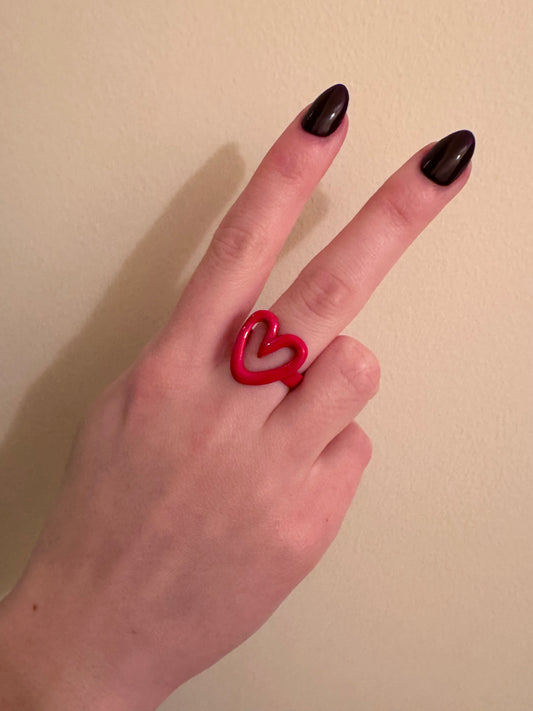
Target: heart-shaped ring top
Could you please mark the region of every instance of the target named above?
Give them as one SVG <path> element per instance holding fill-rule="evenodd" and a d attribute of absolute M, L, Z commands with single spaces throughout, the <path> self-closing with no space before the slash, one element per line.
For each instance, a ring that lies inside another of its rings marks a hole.
<path fill-rule="evenodd" d="M 278 334 L 279 322 L 276 316 L 268 310 L 259 310 L 250 315 L 238 333 L 231 356 L 231 372 L 235 380 L 244 384 L 258 385 L 279 381 L 292 388 L 299 384 L 304 377 L 297 371 L 307 358 L 308 350 L 303 340 L 297 336 L 290 334 Z M 250 371 L 244 365 L 244 353 L 247 341 L 254 327 L 261 322 L 266 323 L 267 331 L 259 348 L 257 354 L 259 358 L 272 353 L 284 347 L 288 347 L 294 350 L 295 354 L 293 358 L 282 366 L 261 371 Z"/>

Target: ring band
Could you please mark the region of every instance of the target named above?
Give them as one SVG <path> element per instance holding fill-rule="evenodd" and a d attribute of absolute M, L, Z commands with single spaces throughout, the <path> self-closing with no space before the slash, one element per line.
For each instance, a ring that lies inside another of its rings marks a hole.
<path fill-rule="evenodd" d="M 233 378 L 241 384 L 258 385 L 274 382 L 279 380 L 290 388 L 296 387 L 303 380 L 303 375 L 297 371 L 307 359 L 308 351 L 305 342 L 297 336 L 287 333 L 278 335 L 279 327 L 279 320 L 270 310 L 259 310 L 250 315 L 241 328 L 238 334 L 233 347 L 230 366 Z M 291 348 L 295 353 L 294 357 L 282 366 L 261 371 L 249 371 L 244 364 L 244 354 L 248 339 L 253 329 L 259 323 L 266 323 L 267 331 L 258 349 L 257 355 L 259 358 L 273 353 L 285 347 Z"/>

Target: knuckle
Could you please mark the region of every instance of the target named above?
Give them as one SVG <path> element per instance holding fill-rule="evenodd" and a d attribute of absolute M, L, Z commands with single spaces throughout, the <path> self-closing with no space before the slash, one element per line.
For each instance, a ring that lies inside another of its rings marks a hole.
<path fill-rule="evenodd" d="M 251 261 L 256 261 L 266 242 L 263 228 L 256 222 L 239 218 L 230 222 L 221 224 L 216 231 L 210 246 L 210 251 L 216 262 L 224 268 L 243 262 L 247 264 Z"/>
<path fill-rule="evenodd" d="M 372 456 L 373 447 L 371 439 L 363 429 L 359 425 L 355 425 L 356 431 L 354 437 L 356 444 L 355 444 L 362 467 L 363 468 L 367 466 Z"/>
<path fill-rule="evenodd" d="M 282 559 L 290 570 L 295 571 L 302 570 L 306 572 L 316 561 L 317 556 L 316 552 L 320 532 L 315 520 L 308 511 L 304 514 L 297 514 L 289 518 L 280 526 L 276 526 L 276 546 Z"/>
<path fill-rule="evenodd" d="M 307 152 L 297 148 L 285 145 L 274 144 L 270 151 L 268 163 L 270 168 L 275 174 L 277 179 L 281 178 L 284 183 L 299 183 L 309 172 L 311 161 L 311 156 Z"/>
<path fill-rule="evenodd" d="M 318 268 L 309 265 L 302 271 L 299 281 L 299 294 L 307 310 L 316 318 L 327 319 L 336 316 L 345 310 L 353 295 L 353 288 L 346 280 L 337 273 L 324 267 Z"/>
<path fill-rule="evenodd" d="M 394 230 L 401 232 L 410 228 L 413 223 L 413 206 L 411 196 L 407 190 L 399 188 L 395 188 L 384 192 L 381 196 L 379 202 L 380 209 L 385 215 L 388 222 L 392 226 Z"/>
<path fill-rule="evenodd" d="M 372 456 L 373 446 L 370 438 L 360 425 L 353 421 L 346 427 L 345 436 L 346 446 L 350 453 L 350 461 L 357 462 L 356 469 L 361 470 L 365 468 L 369 462 Z"/>
<path fill-rule="evenodd" d="M 148 353 L 139 360 L 132 368 L 125 380 L 125 412 L 150 410 L 159 403 L 173 391 L 174 387 L 172 372 L 160 356 L 154 353 Z"/>
<path fill-rule="evenodd" d="M 354 339 L 347 336 L 339 336 L 334 342 L 338 350 L 337 357 L 337 364 L 339 373 L 347 388 L 359 396 L 370 398 L 378 391 L 380 379 L 380 365 L 376 356 L 366 347 Z"/>

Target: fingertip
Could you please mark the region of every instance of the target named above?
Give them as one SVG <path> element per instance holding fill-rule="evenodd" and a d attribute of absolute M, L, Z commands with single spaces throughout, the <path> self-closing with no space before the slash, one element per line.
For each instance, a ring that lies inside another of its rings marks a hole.
<path fill-rule="evenodd" d="M 306 111 L 302 119 L 301 125 L 304 131 L 320 137 L 326 137 L 334 133 L 340 125 L 346 113 L 349 102 L 349 93 L 347 87 L 343 84 L 338 83 L 332 86 L 321 93 L 313 102 Z"/>
<path fill-rule="evenodd" d="M 305 146 L 316 146 L 317 150 L 324 151 L 327 147 L 334 146 L 337 151 L 342 144 L 346 136 L 349 126 L 349 117 L 346 112 L 335 131 L 326 136 L 316 135 L 307 131 L 303 128 L 302 123 L 304 117 L 309 108 L 308 107 L 299 113 L 293 122 L 289 125 L 288 130 L 294 130 L 297 138 L 301 141 L 305 141 Z"/>
<path fill-rule="evenodd" d="M 470 130 L 462 129 L 446 136 L 432 146 L 423 157 L 420 166 L 422 173 L 431 181 L 440 186 L 448 186 L 455 182 L 462 174 L 470 163 L 475 149 L 475 136 Z"/>
<path fill-rule="evenodd" d="M 424 170 L 424 166 L 427 161 L 427 156 L 432 154 L 439 142 L 432 142 L 420 149 L 402 166 L 388 178 L 378 193 L 370 199 L 370 203 L 382 193 L 386 196 L 386 203 L 396 208 L 388 211 L 393 217 L 397 215 L 399 219 L 394 220 L 395 224 L 407 226 L 411 223 L 420 231 L 448 203 L 462 190 L 469 178 L 472 170 L 472 162 L 470 157 L 465 163 L 454 179 L 446 183 L 431 179 Z"/>
<path fill-rule="evenodd" d="M 327 171 L 340 150 L 346 137 L 349 124 L 347 114 L 345 114 L 335 131 L 326 136 L 315 135 L 303 129 L 302 122 L 309 108 L 305 108 L 298 114 L 268 151 L 263 162 L 258 168 L 257 173 L 269 175 L 276 180 L 283 179 L 285 183 L 298 188 L 305 186 L 306 197 Z"/>

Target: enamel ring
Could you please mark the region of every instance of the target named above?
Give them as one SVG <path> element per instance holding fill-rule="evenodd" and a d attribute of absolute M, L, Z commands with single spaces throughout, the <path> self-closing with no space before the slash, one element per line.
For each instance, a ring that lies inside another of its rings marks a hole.
<path fill-rule="evenodd" d="M 304 341 L 296 335 L 286 333 L 278 335 L 279 325 L 278 318 L 269 310 L 259 310 L 250 315 L 241 328 L 235 341 L 231 356 L 231 372 L 235 380 L 242 384 L 257 385 L 280 381 L 290 388 L 296 387 L 303 380 L 303 375 L 297 371 L 304 363 L 308 354 L 308 350 Z M 291 348 L 294 352 L 293 358 L 283 365 L 266 370 L 252 371 L 248 370 L 244 364 L 244 356 L 247 342 L 255 326 L 260 323 L 266 324 L 267 330 L 259 347 L 257 354 L 258 358 L 271 354 L 283 348 Z"/>

